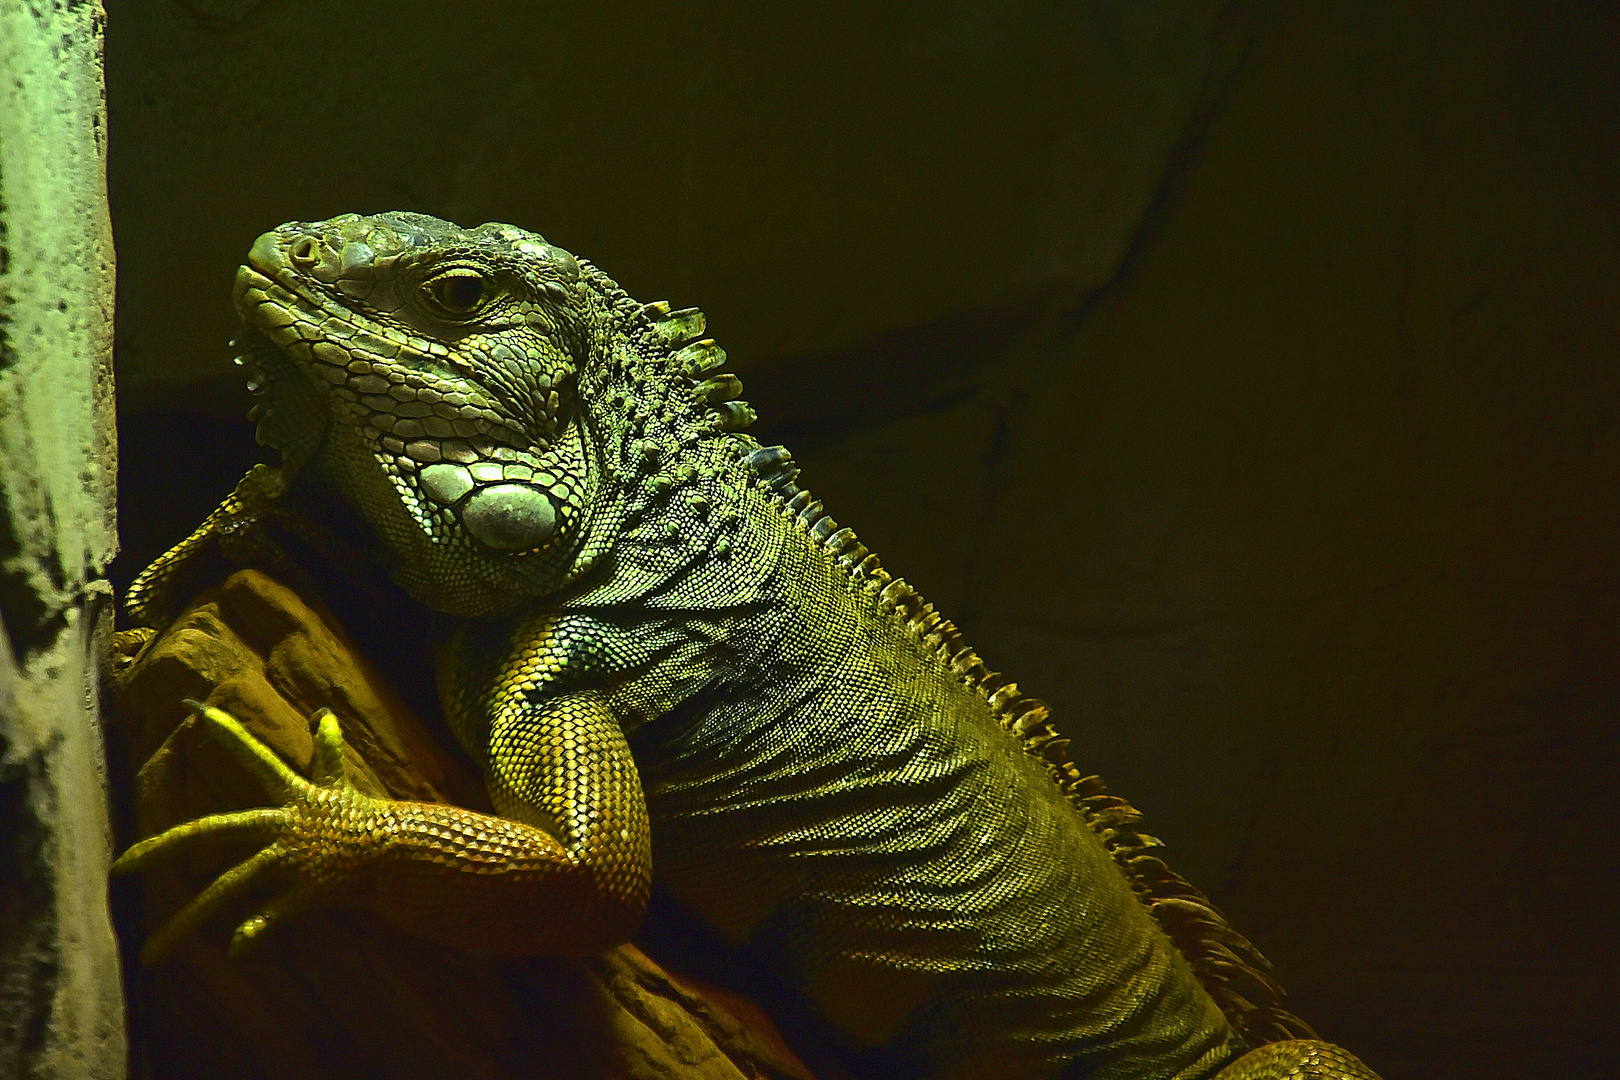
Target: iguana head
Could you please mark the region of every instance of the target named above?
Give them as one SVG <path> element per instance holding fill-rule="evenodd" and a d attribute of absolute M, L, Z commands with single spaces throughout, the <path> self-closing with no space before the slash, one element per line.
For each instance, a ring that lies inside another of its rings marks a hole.
<path fill-rule="evenodd" d="M 538 235 L 501 223 L 466 229 L 422 214 L 390 213 L 373 216 L 345 215 L 321 223 L 289 223 L 258 237 L 236 279 L 235 305 L 250 330 L 248 356 L 266 398 L 259 409 L 260 440 L 280 449 L 297 469 L 312 462 L 336 480 L 401 559 L 397 573 L 405 586 L 439 610 L 471 614 L 493 611 L 566 584 L 590 561 L 593 498 L 602 479 L 601 440 L 587 432 L 593 421 L 579 401 L 581 371 L 598 361 L 624 295 L 606 277 Z"/>

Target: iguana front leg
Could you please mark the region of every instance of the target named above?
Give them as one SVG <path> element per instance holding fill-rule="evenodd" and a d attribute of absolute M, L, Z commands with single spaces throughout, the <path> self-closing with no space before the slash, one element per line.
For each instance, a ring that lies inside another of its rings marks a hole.
<path fill-rule="evenodd" d="M 439 686 L 449 725 L 464 749 L 482 765 L 486 790 L 497 813 L 557 837 L 576 857 L 599 897 L 608 898 L 630 918 L 622 924 L 622 939 L 633 931 L 650 893 L 652 857 L 648 814 L 642 784 L 619 719 L 599 692 L 577 682 L 593 665 L 585 634 L 569 622 L 543 616 L 515 624 L 489 623 L 457 633 L 440 654 Z"/>
<path fill-rule="evenodd" d="M 239 953 L 270 929 L 306 908 L 331 904 L 369 908 L 409 933 L 477 953 L 574 955 L 593 953 L 627 938 L 644 909 L 650 882 L 650 849 L 640 783 L 620 784 L 626 766 L 635 780 L 621 733 L 617 754 L 610 734 L 619 730 L 601 703 L 577 694 L 538 712 L 534 763 L 517 780 L 536 803 L 509 796 L 496 805 L 527 820 L 497 817 L 446 805 L 375 798 L 357 790 L 344 774 L 344 743 L 334 715 L 323 710 L 317 731 L 316 782 L 304 781 L 225 711 L 189 702 L 246 767 L 283 796 L 283 806 L 203 817 L 136 844 L 114 864 L 115 873 L 133 871 L 197 845 L 243 839 L 263 841 L 258 853 L 222 875 L 148 940 L 142 959 L 155 960 L 227 904 L 263 884 L 276 889 L 271 900 L 237 928 L 231 950 Z M 582 746 L 592 757 L 581 759 L 567 751 Z"/>
<path fill-rule="evenodd" d="M 274 512 L 289 483 L 284 470 L 258 463 L 246 473 L 229 496 L 187 537 L 155 559 L 136 578 L 123 596 L 124 607 L 135 626 L 144 630 L 142 643 L 169 620 L 175 584 L 191 564 L 207 552 L 216 548 L 231 561 L 240 564 L 267 553 L 265 543 L 256 526 Z"/>

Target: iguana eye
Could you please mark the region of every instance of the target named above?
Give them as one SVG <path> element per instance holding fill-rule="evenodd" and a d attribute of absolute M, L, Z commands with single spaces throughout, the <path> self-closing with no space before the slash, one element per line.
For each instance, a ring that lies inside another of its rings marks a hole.
<path fill-rule="evenodd" d="M 423 287 L 424 291 L 436 307 L 451 315 L 462 317 L 473 314 L 486 304 L 491 291 L 483 277 L 472 271 L 458 270 L 442 274 L 425 283 Z"/>

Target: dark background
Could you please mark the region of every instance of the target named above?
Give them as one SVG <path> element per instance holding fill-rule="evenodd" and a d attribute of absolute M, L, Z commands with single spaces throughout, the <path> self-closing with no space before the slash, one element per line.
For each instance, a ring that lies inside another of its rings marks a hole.
<path fill-rule="evenodd" d="M 1049 701 L 1079 760 L 1145 809 L 1178 870 L 1204 886 L 1277 965 L 1298 1012 L 1392 1079 L 1620 1076 L 1616 1039 L 1620 586 L 1620 8 L 1598 2 L 994 2 L 700 5 L 127 0 L 111 7 L 107 41 L 112 203 L 118 250 L 123 579 L 200 520 L 257 452 L 228 360 L 230 277 L 255 235 L 282 221 L 397 208 L 523 225 L 598 263 L 638 297 L 701 305 L 748 385 L 762 440 L 789 442 L 817 496 L 961 626 L 988 662 Z"/>

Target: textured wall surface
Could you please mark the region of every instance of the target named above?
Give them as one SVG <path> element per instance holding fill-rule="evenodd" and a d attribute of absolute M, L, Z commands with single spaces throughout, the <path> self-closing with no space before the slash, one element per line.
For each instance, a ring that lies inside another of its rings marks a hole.
<path fill-rule="evenodd" d="M 533 226 L 602 265 L 640 296 L 701 305 L 746 378 L 764 438 L 788 442 L 827 507 L 960 624 L 986 660 L 1049 700 L 1078 753 L 1149 814 L 1176 867 L 1207 888 L 1277 964 L 1300 1013 L 1390 1077 L 1583 1077 L 1620 1071 L 1606 1016 L 1618 956 L 1613 928 L 1620 643 L 1620 243 L 1620 30 L 1613 7 L 1563 0 L 1530 5 L 1332 3 L 962 4 L 743 15 L 720 4 L 660 20 L 617 7 L 460 11 L 306 3 L 125 5 L 109 38 L 114 212 L 121 248 L 119 362 L 134 404 L 126 533 L 137 560 L 184 532 L 250 456 L 245 397 L 223 389 L 229 275 L 255 233 L 280 220 L 397 206 Z"/>
<path fill-rule="evenodd" d="M 119 967 L 105 896 L 110 843 L 96 687 L 98 626 L 111 598 L 105 574 L 115 549 L 112 378 L 113 251 L 107 211 L 99 3 L 77 4 L 68 9 L 0 0 L 0 1077 L 33 1080 L 114 1080 L 124 1072 L 124 1033 Z"/>
<path fill-rule="evenodd" d="M 1613 918 L 1620 696 L 1620 292 L 1615 14 L 1587 6 L 1494 11 L 1343 4 L 1267 18 L 1120 278 L 1072 319 L 1032 326 L 946 408 L 848 433 L 805 457 L 808 483 L 879 552 L 956 618 L 990 661 L 1051 700 L 1078 750 L 1148 813 L 1178 868 L 1205 885 L 1280 966 L 1300 1012 L 1390 1077 L 1594 1076 L 1620 1071 L 1620 1054 L 1605 1036 L 1617 951 Z"/>

